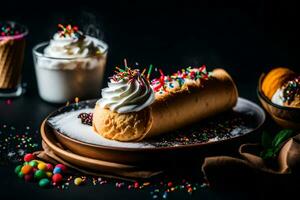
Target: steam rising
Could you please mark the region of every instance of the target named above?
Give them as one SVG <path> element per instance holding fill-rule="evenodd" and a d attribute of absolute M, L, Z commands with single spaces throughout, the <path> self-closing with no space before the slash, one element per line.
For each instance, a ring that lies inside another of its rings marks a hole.
<path fill-rule="evenodd" d="M 85 11 L 83 11 L 80 16 L 80 25 L 81 29 L 85 34 L 99 39 L 102 40 L 104 36 L 100 23 L 100 20 L 92 13 Z"/>

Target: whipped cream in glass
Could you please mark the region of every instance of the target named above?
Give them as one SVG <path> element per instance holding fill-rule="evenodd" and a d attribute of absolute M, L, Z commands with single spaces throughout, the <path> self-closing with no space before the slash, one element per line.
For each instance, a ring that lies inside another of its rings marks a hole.
<path fill-rule="evenodd" d="M 58 33 L 56 33 L 51 40 L 49 44 L 44 50 L 44 55 L 49 57 L 64 58 L 82 58 L 90 56 L 94 56 L 101 53 L 99 46 L 103 45 L 99 40 L 90 36 L 83 36 L 81 32 L 79 36 L 76 36 L 74 33 L 63 37 Z"/>
<path fill-rule="evenodd" d="M 34 60 L 39 92 L 41 98 L 49 102 L 56 103 L 64 103 L 77 97 L 84 99 L 93 98 L 97 97 L 98 91 L 101 86 L 106 63 L 108 46 L 102 41 L 90 36 L 86 35 L 79 31 L 71 31 L 66 33 L 59 32 L 54 34 L 53 38 L 48 42 L 44 42 L 37 45 L 33 48 L 33 52 Z"/>
<path fill-rule="evenodd" d="M 129 70 L 125 73 L 129 73 L 126 76 L 122 77 L 118 74 L 115 75 L 111 78 L 107 88 L 102 89 L 102 98 L 97 102 L 101 107 L 109 109 L 118 113 L 123 113 L 136 112 L 141 110 L 152 104 L 154 102 L 155 98 L 154 92 L 150 85 L 150 82 L 146 79 L 144 75 L 139 72 L 139 70 Z M 124 73 L 120 73 L 123 75 Z"/>

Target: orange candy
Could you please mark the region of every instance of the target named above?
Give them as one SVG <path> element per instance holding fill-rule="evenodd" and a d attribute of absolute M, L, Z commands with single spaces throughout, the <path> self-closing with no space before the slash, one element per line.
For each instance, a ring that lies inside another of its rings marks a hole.
<path fill-rule="evenodd" d="M 28 174 L 32 171 L 32 167 L 29 165 L 24 165 L 21 170 L 22 173 L 24 174 Z"/>

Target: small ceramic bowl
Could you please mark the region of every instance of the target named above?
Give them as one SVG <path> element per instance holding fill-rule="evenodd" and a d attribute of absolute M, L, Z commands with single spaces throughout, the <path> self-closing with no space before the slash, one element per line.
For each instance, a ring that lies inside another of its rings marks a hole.
<path fill-rule="evenodd" d="M 261 88 L 262 82 L 265 78 L 265 74 L 262 74 L 259 80 L 257 91 L 258 97 L 265 110 L 266 110 L 277 124 L 284 128 L 287 128 L 299 130 L 300 128 L 300 108 L 292 107 L 281 106 L 274 103 L 267 97 L 263 93 Z"/>

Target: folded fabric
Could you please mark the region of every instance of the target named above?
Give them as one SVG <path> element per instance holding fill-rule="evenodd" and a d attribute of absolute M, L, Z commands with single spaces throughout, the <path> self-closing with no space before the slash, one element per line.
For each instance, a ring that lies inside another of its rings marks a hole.
<path fill-rule="evenodd" d="M 226 185 L 236 185 L 240 187 L 247 187 L 251 184 L 254 184 L 283 183 L 291 178 L 291 175 L 296 176 L 300 171 L 300 133 L 294 137 L 288 140 L 282 147 L 276 161 L 272 163 L 263 160 L 259 155 L 262 149 L 261 144 L 242 144 L 239 149 L 240 158 L 236 158 L 227 156 L 218 156 L 206 158 L 202 166 L 202 171 L 212 187 L 223 187 Z"/>

